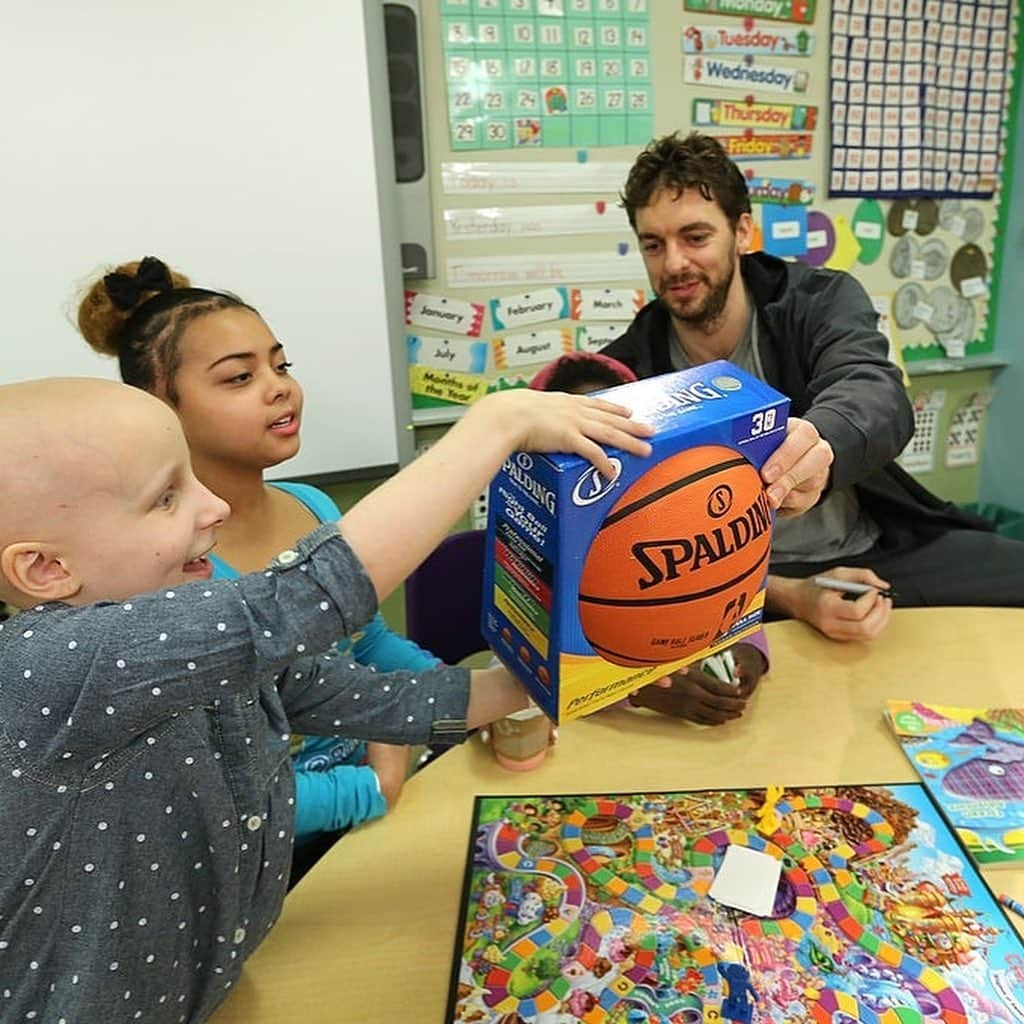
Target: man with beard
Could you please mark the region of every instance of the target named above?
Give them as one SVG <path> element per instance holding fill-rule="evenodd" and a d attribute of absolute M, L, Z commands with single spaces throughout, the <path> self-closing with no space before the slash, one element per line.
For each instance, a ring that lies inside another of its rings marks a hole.
<path fill-rule="evenodd" d="M 768 616 L 801 618 L 835 640 L 871 639 L 884 629 L 894 605 L 1024 605 L 1024 544 L 994 535 L 989 524 L 964 515 L 923 488 L 893 461 L 914 433 L 913 415 L 898 368 L 888 359 L 888 344 L 877 328 L 877 316 L 862 286 L 850 275 L 747 252 L 754 227 L 746 179 L 714 138 L 693 132 L 686 139 L 674 134 L 652 141 L 633 163 L 621 199 L 637 238 L 656 299 L 641 310 L 625 334 L 601 350 L 644 378 L 725 358 L 789 396 L 792 412 L 787 439 L 762 473 L 772 495 L 773 465 L 802 481 L 778 507 L 767 593 Z M 706 716 L 726 699 L 700 689 L 705 681 L 696 673 L 679 679 L 681 717 Z M 812 577 L 823 573 L 845 581 L 870 584 L 868 591 L 854 601 L 814 584 Z M 832 458 L 830 471 L 802 475 L 800 451 L 817 458 L 823 446 Z M 891 579 L 899 593 L 888 598 Z"/>

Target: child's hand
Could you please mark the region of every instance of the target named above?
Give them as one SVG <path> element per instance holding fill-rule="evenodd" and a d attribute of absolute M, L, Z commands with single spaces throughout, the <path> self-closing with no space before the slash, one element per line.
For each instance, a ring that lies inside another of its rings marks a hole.
<path fill-rule="evenodd" d="M 630 700 L 633 705 L 703 725 L 718 725 L 740 717 L 746 708 L 747 700 L 738 687 L 723 682 L 701 671 L 696 667 L 678 670 L 670 676 L 670 684 L 666 687 L 663 680 L 641 688 Z"/>
<path fill-rule="evenodd" d="M 409 763 L 409 748 L 405 746 L 398 746 L 380 743 L 370 742 L 367 746 L 367 760 L 377 776 L 381 791 L 387 803 L 389 811 L 393 809 L 398 799 L 408 773 Z"/>
<path fill-rule="evenodd" d="M 517 439 L 516 448 L 540 452 L 570 452 L 578 454 L 590 461 L 607 480 L 616 475 L 612 464 L 600 445 L 615 447 L 639 456 L 650 455 L 651 447 L 642 439 L 654 433 L 650 425 L 630 418 L 630 410 L 623 406 L 599 399 L 569 394 L 516 389 L 491 396 L 503 400 L 500 413 L 507 417 Z"/>
<path fill-rule="evenodd" d="M 765 658 L 760 649 L 750 643 L 738 642 L 730 648 L 734 659 L 738 684 L 737 691 L 744 698 L 749 698 L 755 690 L 761 678 L 765 673 L 767 666 Z"/>
<path fill-rule="evenodd" d="M 829 570 L 830 576 L 842 581 L 868 584 L 874 589 L 850 601 L 843 593 L 817 586 L 811 578 L 789 578 L 770 575 L 768 581 L 768 602 L 773 610 L 808 623 L 830 639 L 842 642 L 869 641 L 880 635 L 890 620 L 893 604 L 892 598 L 881 596 L 891 585 L 869 569 L 840 566 Z"/>

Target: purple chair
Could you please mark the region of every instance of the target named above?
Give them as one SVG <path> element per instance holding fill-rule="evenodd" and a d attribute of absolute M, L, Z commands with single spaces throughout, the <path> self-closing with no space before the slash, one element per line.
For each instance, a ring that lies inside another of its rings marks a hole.
<path fill-rule="evenodd" d="M 482 595 L 486 530 L 471 530 L 448 536 L 405 581 L 406 636 L 448 664 L 456 664 L 468 655 L 489 649 L 481 633 Z"/>

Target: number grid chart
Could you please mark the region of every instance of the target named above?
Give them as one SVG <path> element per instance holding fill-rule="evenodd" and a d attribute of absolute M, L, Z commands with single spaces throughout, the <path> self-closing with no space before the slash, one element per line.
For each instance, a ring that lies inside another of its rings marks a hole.
<path fill-rule="evenodd" d="M 542 147 L 644 145 L 653 133 L 653 91 L 651 67 L 649 6 L 652 0 L 441 0 L 441 26 L 447 90 L 451 150 L 457 151 Z"/>
<path fill-rule="evenodd" d="M 1011 82 L 1010 43 L 1014 30 L 1011 0 L 834 0 L 832 9 L 831 70 L 832 138 L 830 188 L 831 196 L 904 196 L 913 195 L 989 197 L 994 194 L 1002 168 Z"/>

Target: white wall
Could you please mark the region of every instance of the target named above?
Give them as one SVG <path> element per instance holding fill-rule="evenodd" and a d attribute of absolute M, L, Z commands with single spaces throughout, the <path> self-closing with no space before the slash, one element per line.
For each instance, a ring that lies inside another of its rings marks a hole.
<path fill-rule="evenodd" d="M 67 320 L 76 286 L 109 264 L 154 253 L 190 276 L 196 285 L 233 290 L 261 310 L 286 347 L 307 394 L 302 453 L 277 475 L 312 474 L 395 463 L 407 442 L 396 420 L 408 421 L 397 243 L 390 243 L 394 209 L 383 42 L 378 1 L 366 0 L 371 19 L 359 0 L 302 0 L 298 3 L 186 0 L 160 5 L 114 0 L 62 3 L 20 6 L 16 17 L 5 18 L 0 48 L 0 92 L 4 100 L 0 194 L 4 196 L 0 246 L 4 360 L 0 381 L 53 374 L 116 375 L 116 365 L 93 354 Z"/>

